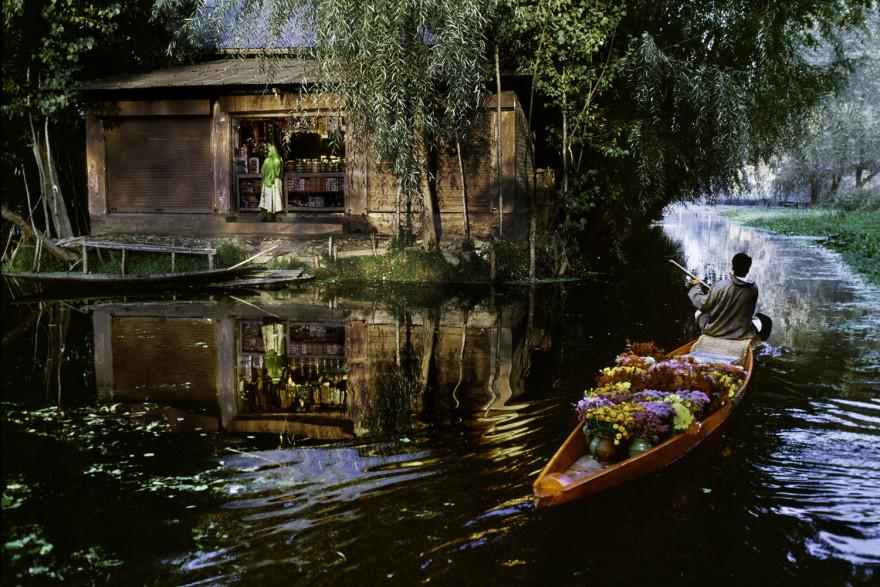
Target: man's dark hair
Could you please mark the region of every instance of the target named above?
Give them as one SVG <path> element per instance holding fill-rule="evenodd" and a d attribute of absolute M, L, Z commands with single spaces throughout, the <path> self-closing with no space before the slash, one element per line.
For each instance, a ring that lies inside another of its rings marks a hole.
<path fill-rule="evenodd" d="M 744 253 L 738 253 L 733 256 L 732 264 L 734 275 L 741 277 L 745 277 L 749 272 L 752 262 L 751 257 Z"/>

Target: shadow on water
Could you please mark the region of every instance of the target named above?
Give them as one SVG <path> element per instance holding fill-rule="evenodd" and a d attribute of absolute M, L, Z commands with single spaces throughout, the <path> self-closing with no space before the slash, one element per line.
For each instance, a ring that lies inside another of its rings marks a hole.
<path fill-rule="evenodd" d="M 590 580 L 591 584 L 675 584 L 760 578 L 776 584 L 804 580 L 831 583 L 868 581 L 880 560 L 877 368 L 877 292 L 858 282 L 834 256 L 806 243 L 732 225 L 702 211 L 677 210 L 629 250 L 630 264 L 594 282 L 534 289 L 470 290 L 452 296 L 433 290 L 294 290 L 248 296 L 161 300 L 107 300 L 83 304 L 4 305 L 3 395 L 4 577 L 123 583 L 227 584 L 522 583 Z M 751 389 L 724 436 L 655 475 L 564 507 L 537 510 L 530 504 L 531 482 L 575 423 L 573 406 L 598 369 L 606 365 L 630 338 L 671 347 L 695 334 L 682 278 L 664 262 L 673 255 L 703 275 L 721 276 L 734 251 L 751 250 L 763 308 L 777 325 Z"/>

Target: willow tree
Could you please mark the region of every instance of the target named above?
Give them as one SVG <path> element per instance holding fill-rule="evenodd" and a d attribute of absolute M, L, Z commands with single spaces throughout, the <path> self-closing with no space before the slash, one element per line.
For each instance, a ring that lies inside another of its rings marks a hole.
<path fill-rule="evenodd" d="M 818 102 L 840 88 L 850 63 L 840 42 L 840 32 L 863 20 L 872 0 L 807 0 L 789 3 L 741 2 L 638 2 L 620 28 L 627 45 L 621 47 L 625 67 L 607 96 L 609 105 L 627 96 L 630 103 L 609 107 L 609 117 L 627 117 L 620 129 L 625 154 L 610 161 L 609 172 L 635 171 L 616 180 L 605 215 L 622 235 L 656 217 L 672 201 L 729 192 L 740 185 L 744 165 L 770 160 L 796 137 Z M 805 50 L 828 45 L 831 58 L 825 63 L 815 63 Z"/>
<path fill-rule="evenodd" d="M 557 170 L 566 169 L 569 187 L 561 199 L 570 230 L 582 246 L 598 253 L 648 224 L 672 201 L 723 192 L 737 186 L 744 165 L 768 159 L 787 145 L 819 99 L 836 89 L 846 70 L 848 59 L 837 50 L 839 31 L 863 19 L 865 10 L 877 10 L 873 0 L 806 0 L 774 3 L 761 0 L 627 0 L 602 8 L 600 1 L 590 21 L 571 17 L 575 10 L 586 10 L 580 3 L 549 0 L 540 3 L 518 0 L 519 12 L 542 14 L 521 31 L 514 47 L 524 65 L 535 59 L 535 39 L 546 38 L 544 49 L 553 60 L 539 60 L 538 78 L 546 81 L 537 91 L 540 99 L 562 114 L 550 122 L 549 136 L 555 150 L 561 150 Z M 824 42 L 835 49 L 835 58 L 825 65 L 811 63 L 803 50 Z M 577 38 L 586 38 L 584 50 L 577 48 Z M 544 27 L 555 34 L 540 34 Z M 581 22 L 593 24 L 579 30 Z"/>
<path fill-rule="evenodd" d="M 425 246 L 433 250 L 439 245 L 434 202 L 430 191 L 432 153 L 442 142 L 458 136 L 482 104 L 487 67 L 485 28 L 494 7 L 493 0 L 202 0 L 197 12 L 202 21 L 209 19 L 244 37 L 265 38 L 274 47 L 294 20 L 322 75 L 314 90 L 339 96 L 350 124 L 375 158 L 397 181 L 398 234 L 413 227 L 413 219 L 419 216 Z M 173 5 L 176 0 L 158 0 L 157 6 Z"/>

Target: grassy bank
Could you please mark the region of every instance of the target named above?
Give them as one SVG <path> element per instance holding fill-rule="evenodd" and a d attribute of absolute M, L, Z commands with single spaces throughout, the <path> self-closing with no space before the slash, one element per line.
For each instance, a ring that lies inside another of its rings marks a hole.
<path fill-rule="evenodd" d="M 880 211 L 851 211 L 828 209 L 793 210 L 788 209 L 734 208 L 721 211 L 721 215 L 748 225 L 763 228 L 784 234 L 821 237 L 824 245 L 840 253 L 847 264 L 864 275 L 872 282 L 880 284 Z"/>

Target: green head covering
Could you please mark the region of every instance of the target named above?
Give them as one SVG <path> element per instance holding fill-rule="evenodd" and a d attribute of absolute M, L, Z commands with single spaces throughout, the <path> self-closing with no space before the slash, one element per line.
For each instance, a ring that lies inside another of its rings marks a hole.
<path fill-rule="evenodd" d="M 261 170 L 263 185 L 268 187 L 274 184 L 275 180 L 281 176 L 283 165 L 282 161 L 278 152 L 274 145 L 269 145 L 269 154 L 262 165 Z"/>
<path fill-rule="evenodd" d="M 264 362 L 269 377 L 273 383 L 277 384 L 280 382 L 283 375 L 283 364 L 282 359 L 277 352 L 270 350 L 265 353 Z"/>

